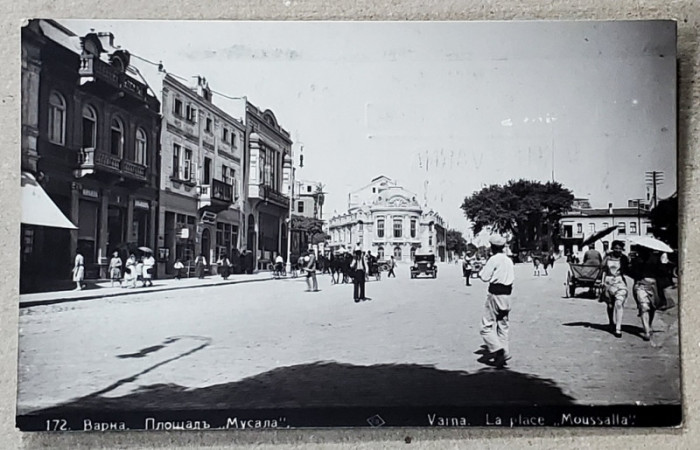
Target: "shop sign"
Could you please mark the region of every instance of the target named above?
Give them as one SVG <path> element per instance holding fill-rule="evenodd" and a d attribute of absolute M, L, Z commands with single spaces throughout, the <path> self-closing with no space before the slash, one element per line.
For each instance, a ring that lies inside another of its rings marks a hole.
<path fill-rule="evenodd" d="M 141 200 L 134 200 L 134 207 L 144 209 L 149 209 L 149 202 Z"/>
<path fill-rule="evenodd" d="M 82 190 L 82 195 L 88 197 L 95 198 L 99 198 L 99 194 L 98 190 L 94 189 L 84 188 Z"/>
<path fill-rule="evenodd" d="M 184 239 L 189 239 L 190 233 L 190 232 L 189 228 L 182 228 L 179 233 L 178 236 L 179 238 Z"/>

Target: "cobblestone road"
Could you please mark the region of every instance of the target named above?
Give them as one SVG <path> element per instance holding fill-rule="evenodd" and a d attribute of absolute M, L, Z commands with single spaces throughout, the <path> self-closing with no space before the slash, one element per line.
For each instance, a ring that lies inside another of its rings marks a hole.
<path fill-rule="evenodd" d="M 566 264 L 557 264 L 549 277 L 533 277 L 529 265 L 516 265 L 515 301 L 511 317 L 512 360 L 507 371 L 487 368 L 478 362 L 476 352 L 482 343 L 478 330 L 487 286 L 480 282 L 467 288 L 457 265 L 442 265 L 437 279 L 409 279 L 407 266 L 400 266 L 397 278 L 367 282 L 368 302 L 353 303 L 351 285 L 331 285 L 329 276 L 319 277 L 320 293 L 307 293 L 302 279 L 197 288 L 24 308 L 20 312 L 19 412 L 24 413 L 60 405 L 147 408 L 279 407 L 359 405 L 414 405 L 520 403 L 635 404 L 678 403 L 680 398 L 677 309 L 660 315 L 655 324 L 654 342 L 643 342 L 633 299 L 628 299 L 622 339 L 617 339 L 601 326 L 607 322 L 604 306 L 593 299 L 563 299 Z"/>

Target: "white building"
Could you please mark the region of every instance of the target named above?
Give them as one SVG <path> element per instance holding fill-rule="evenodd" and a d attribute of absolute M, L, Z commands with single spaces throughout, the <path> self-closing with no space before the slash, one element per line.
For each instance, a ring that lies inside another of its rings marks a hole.
<path fill-rule="evenodd" d="M 445 223 L 441 216 L 434 211 L 421 206 L 416 195 L 406 190 L 395 181 L 385 176 L 379 176 L 363 187 L 349 194 L 347 212 L 332 217 L 328 224 L 328 231 L 331 237 L 330 248 L 336 250 L 342 247 L 353 251 L 359 246 L 364 251 L 370 251 L 381 259 L 387 259 L 392 255 L 398 260 L 411 260 L 418 249 L 422 252 L 433 252 L 441 262 L 446 260 L 446 230 Z"/>
<path fill-rule="evenodd" d="M 615 208 L 610 203 L 607 208 L 599 209 L 587 207 L 577 208 L 566 214 L 560 219 L 561 233 L 561 243 L 564 251 L 571 251 L 575 253 L 580 251 L 580 242 L 587 237 L 606 228 L 616 225 L 617 227 L 613 232 L 595 243 L 595 248 L 602 252 L 608 251 L 613 240 L 620 240 L 625 241 L 629 236 L 640 235 L 652 235 L 652 226 L 648 216 L 648 207 L 644 204 L 630 202 L 627 207 Z"/>

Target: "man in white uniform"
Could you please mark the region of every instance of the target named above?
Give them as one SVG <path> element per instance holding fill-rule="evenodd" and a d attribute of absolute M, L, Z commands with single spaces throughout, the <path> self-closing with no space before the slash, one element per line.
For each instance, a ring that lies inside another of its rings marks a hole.
<path fill-rule="evenodd" d="M 514 265 L 512 259 L 503 252 L 507 242 L 505 237 L 498 235 L 492 235 L 489 241 L 491 245 L 492 254 L 479 274 L 479 278 L 483 281 L 489 283 L 488 291 L 480 333 L 489 351 L 483 362 L 489 362 L 493 361 L 493 365 L 500 367 L 504 366 L 511 356 L 509 352 L 509 315 L 511 308 L 511 296 L 514 279 Z"/>

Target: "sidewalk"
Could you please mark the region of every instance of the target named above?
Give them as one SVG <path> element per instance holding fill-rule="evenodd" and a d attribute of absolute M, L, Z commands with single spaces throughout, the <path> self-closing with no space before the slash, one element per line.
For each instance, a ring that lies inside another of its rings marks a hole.
<path fill-rule="evenodd" d="M 170 279 L 159 279 L 153 280 L 153 286 L 147 287 L 142 287 L 140 281 L 135 288 L 122 288 L 117 285 L 111 287 L 111 281 L 102 281 L 94 283 L 88 283 L 88 288 L 81 290 L 73 290 L 46 292 L 20 295 L 20 308 L 74 301 L 90 300 L 94 299 L 155 292 L 161 292 L 173 290 L 243 283 L 270 280 L 274 279 L 272 272 L 263 271 L 251 275 L 245 274 L 234 274 L 224 281 L 220 276 L 214 275 L 201 279 L 196 278 Z"/>

